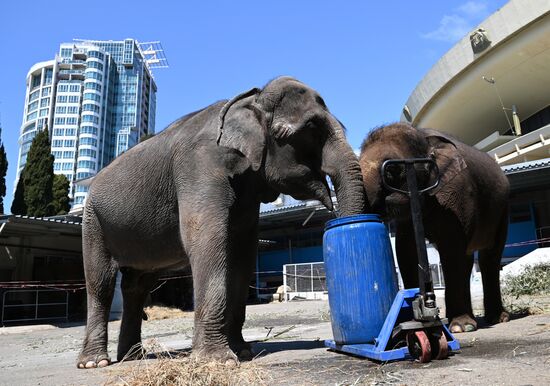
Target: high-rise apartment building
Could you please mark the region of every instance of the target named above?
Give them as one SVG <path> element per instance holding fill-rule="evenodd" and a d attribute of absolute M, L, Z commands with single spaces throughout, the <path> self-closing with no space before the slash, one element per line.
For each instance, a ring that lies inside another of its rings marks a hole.
<path fill-rule="evenodd" d="M 65 175 L 71 183 L 69 195 L 75 208 L 82 207 L 88 187 L 79 185 L 74 182 L 91 177 L 108 164 L 117 156 L 138 143 L 141 136 L 154 133 L 155 125 L 156 93 L 157 88 L 150 70 L 155 67 L 164 67 L 166 63 L 159 43 L 139 43 L 132 38 L 121 41 L 94 41 L 84 40 L 61 44 L 59 51 L 52 60 L 35 64 L 27 74 L 25 105 L 19 141 L 20 145 L 17 174 L 17 179 L 25 166 L 28 150 L 37 131 L 48 127 L 51 140 L 51 151 L 55 158 L 54 173 Z"/>

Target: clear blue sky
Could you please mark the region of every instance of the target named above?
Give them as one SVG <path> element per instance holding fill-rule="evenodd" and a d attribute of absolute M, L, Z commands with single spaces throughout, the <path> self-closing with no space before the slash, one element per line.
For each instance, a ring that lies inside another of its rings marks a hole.
<path fill-rule="evenodd" d="M 251 1 L 183 1 L 101 0 L 79 2 L 29 0 L 25 1 L 4 1 L 0 7 L 0 107 L 2 135 L 9 161 L 5 210 L 10 211 L 18 152 L 18 137 L 23 115 L 26 73 L 34 63 L 53 59 L 61 42 L 70 42 L 73 38 L 103 40 L 120 40 L 129 37 L 143 42 L 161 40 L 170 68 L 155 70 L 154 76 L 158 86 L 156 128 L 157 133 L 180 116 L 255 86 L 262 86 L 277 75 L 291 75 L 318 90 L 331 110 L 347 127 L 349 141 L 354 148 L 358 147 L 368 131 L 378 125 L 398 120 L 403 105 L 416 85 L 439 58 L 469 31 L 504 4 L 506 0 L 344 1 L 305 0 Z"/>

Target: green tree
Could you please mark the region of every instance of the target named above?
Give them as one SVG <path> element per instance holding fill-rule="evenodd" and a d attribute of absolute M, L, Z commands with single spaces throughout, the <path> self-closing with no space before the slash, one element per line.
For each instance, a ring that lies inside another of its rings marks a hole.
<path fill-rule="evenodd" d="M 4 147 L 3 142 L 0 148 L 0 214 L 4 214 L 4 198 L 6 194 L 6 183 L 5 179 L 8 167 L 8 162 L 6 153 Z"/>
<path fill-rule="evenodd" d="M 24 182 L 23 175 L 26 169 L 23 169 L 20 175 L 15 192 L 11 207 L 11 213 L 18 215 L 27 215 L 27 208 L 24 199 Z"/>
<path fill-rule="evenodd" d="M 70 182 L 64 175 L 60 174 L 55 174 L 53 182 L 53 188 L 52 195 L 53 193 L 52 210 L 53 215 L 60 215 L 67 214 L 70 208 L 69 199 L 68 192 L 69 194 Z"/>
<path fill-rule="evenodd" d="M 34 138 L 28 153 L 25 169 L 22 174 L 24 187 L 24 201 L 27 208 L 26 215 L 37 217 L 41 217 L 53 215 L 53 206 L 51 205 L 53 197 L 52 193 L 53 181 L 54 178 L 53 167 L 54 158 L 51 152 L 48 128 L 46 127 L 43 131 L 39 131 Z"/>

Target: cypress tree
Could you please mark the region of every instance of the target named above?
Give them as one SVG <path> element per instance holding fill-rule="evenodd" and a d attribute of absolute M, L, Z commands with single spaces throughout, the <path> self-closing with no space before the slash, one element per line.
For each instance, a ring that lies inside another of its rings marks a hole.
<path fill-rule="evenodd" d="M 52 193 L 53 181 L 54 177 L 53 168 L 54 157 L 51 152 L 48 128 L 46 127 L 43 131 L 39 131 L 34 138 L 28 153 L 24 173 L 22 173 L 24 188 L 24 201 L 27 208 L 27 215 L 37 217 L 49 216 L 53 214 L 53 208 L 51 204 L 53 198 Z"/>
<path fill-rule="evenodd" d="M 69 194 L 70 182 L 64 175 L 60 174 L 55 174 L 53 182 L 53 200 L 51 204 L 52 206 L 52 213 L 55 215 L 63 215 L 68 213 L 70 209 L 69 199 L 68 192 Z"/>
<path fill-rule="evenodd" d="M 27 215 L 27 208 L 24 199 L 24 181 L 23 177 L 25 170 L 24 168 L 20 175 L 15 192 L 11 207 L 11 213 L 18 215 Z"/>
<path fill-rule="evenodd" d="M 6 153 L 4 147 L 3 142 L 0 148 L 0 214 L 4 214 L 4 198 L 6 194 L 6 183 L 5 179 L 8 167 L 8 162 Z"/>

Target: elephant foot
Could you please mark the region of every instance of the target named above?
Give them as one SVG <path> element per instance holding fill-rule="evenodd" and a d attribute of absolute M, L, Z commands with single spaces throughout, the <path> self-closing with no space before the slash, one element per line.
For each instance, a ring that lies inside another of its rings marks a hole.
<path fill-rule="evenodd" d="M 235 352 L 238 357 L 239 360 L 250 360 L 253 358 L 254 354 L 251 346 L 250 343 L 244 341 L 240 343 L 235 345 L 230 345 L 231 348 L 233 352 Z"/>
<path fill-rule="evenodd" d="M 105 353 L 95 355 L 87 355 L 81 354 L 78 359 L 77 364 L 77 368 L 81 369 L 85 369 L 98 368 L 105 367 L 111 364 L 111 358 Z"/>
<path fill-rule="evenodd" d="M 209 348 L 193 349 L 192 353 L 192 357 L 198 360 L 209 360 L 218 362 L 226 365 L 230 367 L 236 367 L 240 364 L 239 359 L 235 353 L 231 349 L 227 347 L 220 348 Z"/>
<path fill-rule="evenodd" d="M 488 314 L 485 316 L 485 320 L 490 324 L 494 324 L 508 322 L 510 319 L 509 313 L 505 311 L 500 311 L 502 312 L 496 314 L 492 314 L 494 315 Z"/>
<path fill-rule="evenodd" d="M 449 326 L 451 333 L 456 333 L 471 332 L 477 330 L 477 323 L 469 314 L 465 314 L 452 318 L 451 322 Z"/>
<path fill-rule="evenodd" d="M 145 358 L 146 353 L 140 341 L 129 348 L 130 349 L 118 349 L 117 358 L 118 361 L 124 361 L 139 360 Z"/>

